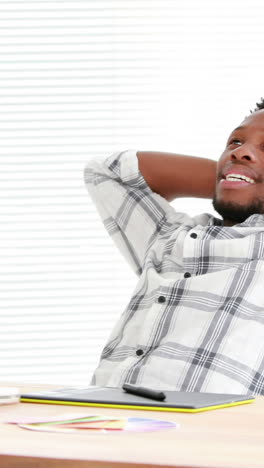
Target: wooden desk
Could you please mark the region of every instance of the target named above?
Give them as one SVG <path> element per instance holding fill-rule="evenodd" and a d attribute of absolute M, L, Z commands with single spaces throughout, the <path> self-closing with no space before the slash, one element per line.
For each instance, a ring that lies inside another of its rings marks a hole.
<path fill-rule="evenodd" d="M 264 468 L 264 397 L 258 397 L 254 403 L 223 409 L 194 414 L 112 409 L 21 403 L 16 405 L 0 406 L 0 468 L 114 468 L 176 467 L 181 468 Z M 176 421 L 181 425 L 179 429 L 149 433 L 118 433 L 98 434 L 92 433 L 64 434 L 33 432 L 25 430 L 14 425 L 3 424 L 2 422 L 15 416 L 35 415 L 59 415 L 66 412 L 78 412 L 83 413 L 86 409 L 88 413 L 127 416 L 139 416 Z M 51 386 L 15 385 L 25 392 L 33 389 L 52 388 Z"/>

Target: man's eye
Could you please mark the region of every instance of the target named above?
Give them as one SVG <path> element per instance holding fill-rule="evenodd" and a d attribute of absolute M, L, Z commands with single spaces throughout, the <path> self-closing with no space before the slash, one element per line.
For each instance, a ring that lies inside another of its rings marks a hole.
<path fill-rule="evenodd" d="M 241 144 L 241 141 L 238 139 L 232 139 L 231 141 L 230 139 L 229 145 L 232 144 Z"/>

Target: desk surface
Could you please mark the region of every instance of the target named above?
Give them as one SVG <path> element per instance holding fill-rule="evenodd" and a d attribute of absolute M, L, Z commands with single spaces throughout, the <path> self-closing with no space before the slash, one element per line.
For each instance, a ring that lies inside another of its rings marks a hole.
<path fill-rule="evenodd" d="M 0 466 L 4 468 L 118 468 L 174 467 L 182 468 L 264 468 L 264 397 L 257 397 L 255 403 L 194 414 L 109 409 L 22 403 L 0 406 Z M 116 433 L 98 434 L 92 433 L 64 434 L 32 432 L 13 425 L 3 424 L 4 420 L 19 416 L 29 416 L 58 415 L 71 411 L 82 413 L 86 410 L 91 414 L 99 414 L 146 417 L 174 421 L 180 424 L 179 429 L 149 433 Z M 21 385 L 6 383 L 7 386 L 19 386 L 22 392 L 53 387 L 40 385 Z"/>

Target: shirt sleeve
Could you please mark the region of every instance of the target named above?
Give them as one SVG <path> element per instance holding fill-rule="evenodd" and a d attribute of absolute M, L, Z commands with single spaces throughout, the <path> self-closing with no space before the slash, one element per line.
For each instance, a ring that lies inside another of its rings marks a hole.
<path fill-rule="evenodd" d="M 89 161 L 84 170 L 84 178 L 86 187 L 90 196 L 96 207 L 105 227 L 115 243 L 136 274 L 141 275 L 148 250 L 160 233 L 170 227 L 172 222 L 182 223 L 186 215 L 178 212 L 175 220 L 175 210 L 166 199 L 151 190 L 139 170 L 137 154 L 134 149 L 119 153 L 114 153 L 104 161 L 97 159 Z"/>

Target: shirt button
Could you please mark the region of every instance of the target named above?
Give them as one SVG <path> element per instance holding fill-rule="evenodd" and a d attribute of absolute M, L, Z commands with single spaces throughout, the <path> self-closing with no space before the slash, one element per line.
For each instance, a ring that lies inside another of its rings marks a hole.
<path fill-rule="evenodd" d="M 136 355 L 139 356 L 143 355 L 144 353 L 145 352 L 141 349 L 137 349 L 136 351 Z"/>
<path fill-rule="evenodd" d="M 192 233 L 191 232 L 190 237 L 195 238 L 197 238 L 197 234 L 196 233 Z"/>
<path fill-rule="evenodd" d="M 184 273 L 184 278 L 192 277 L 190 276 L 192 275 L 188 272 L 185 272 L 187 273 Z"/>
<path fill-rule="evenodd" d="M 159 296 L 158 301 L 160 303 L 164 303 L 166 300 L 167 299 L 163 296 Z"/>

